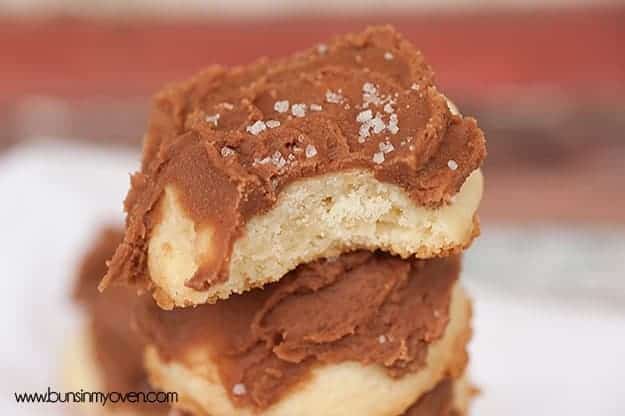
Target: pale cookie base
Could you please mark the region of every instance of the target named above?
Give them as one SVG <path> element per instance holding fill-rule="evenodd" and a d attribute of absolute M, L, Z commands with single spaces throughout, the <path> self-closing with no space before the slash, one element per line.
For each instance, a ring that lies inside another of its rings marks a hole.
<path fill-rule="evenodd" d="M 200 415 L 221 416 L 235 415 L 278 416 L 342 416 L 346 415 L 395 416 L 400 414 L 425 393 L 430 390 L 446 376 L 460 377 L 467 363 L 466 345 L 471 335 L 470 321 L 471 313 L 470 301 L 460 287 L 456 284 L 450 307 L 450 320 L 443 337 L 430 345 L 425 366 L 422 370 L 397 379 L 390 377 L 382 367 L 375 365 L 365 366 L 355 361 L 321 366 L 314 370 L 311 378 L 295 388 L 277 403 L 261 412 L 255 412 L 248 408 L 235 408 L 221 382 L 216 367 L 206 349 L 196 348 L 184 358 L 184 362 L 177 361 L 167 362 L 161 359 L 155 346 L 147 347 L 145 361 L 151 383 L 162 390 L 179 392 L 179 406 Z"/>
<path fill-rule="evenodd" d="M 153 228 L 148 249 L 148 265 L 150 276 L 156 288 L 153 295 L 161 307 L 169 309 L 175 306 L 187 306 L 213 302 L 277 280 L 299 265 L 321 258 L 337 256 L 343 253 L 359 249 L 373 250 L 380 249 L 405 258 L 411 256 L 430 258 L 455 252 L 467 247 L 478 232 L 476 212 L 482 196 L 483 178 L 479 170 L 470 175 L 452 203 L 435 209 L 416 206 L 400 187 L 376 180 L 370 172 L 363 170 L 352 170 L 343 172 L 319 176 L 294 182 L 283 190 L 275 206 L 265 215 L 252 218 L 246 225 L 244 235 L 235 242 L 230 262 L 228 280 L 212 285 L 207 291 L 197 291 L 184 285 L 198 269 L 197 258 L 205 258 L 210 253 L 213 230 L 208 226 L 199 230 L 180 205 L 173 188 L 167 188 L 161 204 L 162 222 Z"/>
<path fill-rule="evenodd" d="M 106 391 L 102 380 L 93 349 L 91 334 L 88 329 L 85 329 L 72 340 L 65 352 L 64 361 L 63 382 L 65 391 L 78 391 L 82 390 L 90 392 Z M 106 406 L 104 407 L 98 403 L 93 404 L 85 403 L 79 404 L 66 404 L 75 415 L 104 416 L 151 416 L 148 412 L 126 407 L 125 408 Z"/>
<path fill-rule="evenodd" d="M 476 393 L 476 390 L 470 381 L 466 370 L 461 377 L 454 381 L 453 392 L 453 409 L 459 416 L 468 415 L 470 405 L 473 398 Z"/>

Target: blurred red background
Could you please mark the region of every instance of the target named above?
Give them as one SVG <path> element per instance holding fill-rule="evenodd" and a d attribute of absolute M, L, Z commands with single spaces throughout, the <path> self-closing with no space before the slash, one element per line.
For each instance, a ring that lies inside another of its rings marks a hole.
<path fill-rule="evenodd" d="M 580 8 L 448 13 L 416 13 L 401 17 L 307 18 L 240 20 L 84 19 L 65 17 L 0 19 L 0 150 L 22 141 L 43 135 L 75 138 L 110 145 L 129 145 L 138 147 L 149 107 L 149 96 L 166 82 L 183 79 L 210 63 L 241 64 L 262 56 L 279 56 L 313 45 L 335 34 L 360 29 L 369 24 L 392 23 L 420 48 L 436 71 L 441 89 L 457 103 L 465 114 L 477 116 L 489 139 L 488 182 L 482 217 L 487 221 L 581 221 L 595 223 L 625 223 L 625 52 L 625 6 Z"/>

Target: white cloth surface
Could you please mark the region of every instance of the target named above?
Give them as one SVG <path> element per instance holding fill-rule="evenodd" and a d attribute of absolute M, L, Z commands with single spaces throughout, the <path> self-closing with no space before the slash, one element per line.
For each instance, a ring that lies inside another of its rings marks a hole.
<path fill-rule="evenodd" d="M 122 201 L 128 186 L 128 174 L 137 167 L 138 155 L 131 152 L 111 151 L 56 140 L 40 140 L 11 150 L 0 157 L 0 286 L 4 300 L 1 304 L 0 383 L 1 394 L 0 415 L 70 415 L 73 405 L 17 405 L 13 393 L 44 391 L 50 386 L 53 390 L 64 391 L 60 377 L 63 348 L 80 319 L 69 298 L 77 263 L 100 225 L 122 223 Z M 536 287 L 530 284 L 524 291 L 517 278 L 516 285 L 501 284 L 506 275 L 517 272 L 528 265 L 508 264 L 501 258 L 519 262 L 521 254 L 506 246 L 516 229 L 487 226 L 481 238 L 467 256 L 467 267 L 463 277 L 475 301 L 475 334 L 471 347 L 471 372 L 482 393 L 474 404 L 472 414 L 482 416 L 625 415 L 625 307 L 603 307 L 599 297 L 593 302 L 564 302 L 557 296 L 534 295 Z M 611 292 L 623 294 L 625 271 L 616 261 L 614 272 L 620 283 Z M 544 234 L 552 250 L 567 250 L 566 244 L 552 244 Z M 493 250 L 500 250 L 491 265 L 488 261 Z M 543 252 L 544 257 L 554 258 L 553 253 Z M 622 250 L 623 240 L 616 236 Z"/>

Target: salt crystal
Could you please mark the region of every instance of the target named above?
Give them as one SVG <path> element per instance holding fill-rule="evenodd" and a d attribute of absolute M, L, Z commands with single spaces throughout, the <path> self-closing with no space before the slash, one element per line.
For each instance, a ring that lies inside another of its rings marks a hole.
<path fill-rule="evenodd" d="M 361 111 L 357 116 L 356 120 L 360 123 L 363 123 L 373 118 L 373 115 L 371 110 L 364 110 L 366 111 Z"/>
<path fill-rule="evenodd" d="M 415 91 L 417 91 L 421 88 L 420 87 L 417 83 L 413 83 L 410 88 Z"/>
<path fill-rule="evenodd" d="M 318 104 L 311 104 L 309 107 L 311 111 L 322 111 L 322 106 Z"/>
<path fill-rule="evenodd" d="M 279 101 L 276 101 L 274 105 L 274 110 L 280 113 L 284 113 L 288 111 L 289 107 L 289 101 L 287 100 L 283 100 Z"/>
<path fill-rule="evenodd" d="M 377 87 L 373 83 L 367 82 L 363 84 L 362 90 L 363 94 L 362 96 L 363 102 L 363 107 L 366 108 L 371 104 L 375 104 L 376 105 L 380 104 L 381 100 L 379 96 L 377 95 L 378 93 Z"/>
<path fill-rule="evenodd" d="M 225 102 L 221 104 L 222 107 L 229 111 L 234 109 L 234 105 L 230 103 L 226 102 Z"/>
<path fill-rule="evenodd" d="M 234 385 L 232 391 L 234 395 L 239 396 L 245 395 L 247 392 L 246 387 L 245 385 L 241 383 L 238 383 Z"/>
<path fill-rule="evenodd" d="M 282 155 L 280 151 L 276 151 L 271 157 L 271 162 L 279 169 L 283 168 L 286 164 L 286 160 Z"/>
<path fill-rule="evenodd" d="M 339 102 L 340 104 L 343 99 L 342 95 L 340 93 L 334 92 L 330 90 L 327 90 L 325 95 L 327 103 L 333 103 L 338 104 Z"/>
<path fill-rule="evenodd" d="M 449 160 L 447 163 L 448 168 L 453 171 L 457 170 L 458 168 L 458 163 L 454 160 Z"/>
<path fill-rule="evenodd" d="M 310 144 L 306 145 L 305 154 L 307 158 L 311 158 L 317 155 L 317 150 L 315 146 Z"/>
<path fill-rule="evenodd" d="M 362 91 L 366 93 L 372 94 L 376 94 L 377 93 L 377 89 L 374 84 L 370 83 L 371 82 L 367 82 L 363 84 Z"/>
<path fill-rule="evenodd" d="M 257 135 L 266 130 L 266 126 L 264 122 L 260 120 L 257 121 L 251 125 L 247 126 L 246 131 L 254 135 Z"/>
<path fill-rule="evenodd" d="M 374 163 L 379 164 L 383 163 L 385 159 L 384 155 L 385 154 L 381 152 L 378 152 L 374 153 L 372 160 Z"/>
<path fill-rule="evenodd" d="M 390 115 L 389 122 L 387 129 L 393 134 L 397 134 L 399 131 L 397 114 L 394 113 Z"/>
<path fill-rule="evenodd" d="M 317 46 L 317 50 L 319 54 L 323 55 L 323 54 L 327 53 L 328 49 L 328 47 L 327 45 L 322 43 Z"/>
<path fill-rule="evenodd" d="M 390 52 L 386 51 L 388 52 L 385 52 L 384 57 L 385 60 L 389 61 L 394 59 L 394 55 Z"/>
<path fill-rule="evenodd" d="M 218 125 L 218 121 L 220 118 L 220 114 L 213 114 L 215 115 L 210 115 L 205 118 L 206 122 L 211 123 L 213 123 L 215 127 L 216 126 Z"/>
<path fill-rule="evenodd" d="M 377 134 L 383 131 L 385 127 L 385 124 L 382 119 L 380 113 L 377 113 L 374 119 L 371 120 L 373 128 L 373 133 Z"/>
<path fill-rule="evenodd" d="M 358 142 L 363 144 L 366 140 L 366 138 L 370 136 L 370 130 L 371 126 L 370 123 L 365 123 L 360 126 Z"/>
<path fill-rule="evenodd" d="M 393 144 L 388 141 L 384 142 L 380 142 L 378 145 L 380 151 L 386 154 L 391 152 L 395 149 L 394 148 Z"/>
<path fill-rule="evenodd" d="M 234 155 L 235 153 L 234 149 L 231 148 L 227 146 L 223 146 L 220 152 L 222 157 L 228 157 Z"/>
<path fill-rule="evenodd" d="M 280 121 L 276 120 L 269 120 L 265 123 L 268 128 L 275 128 L 280 126 Z"/>
<path fill-rule="evenodd" d="M 378 342 L 381 344 L 382 344 L 386 343 L 387 339 L 388 338 L 384 335 L 380 335 L 378 338 Z"/>
<path fill-rule="evenodd" d="M 291 107 L 291 112 L 293 116 L 300 117 L 304 117 L 306 113 L 306 104 L 293 104 Z"/>
<path fill-rule="evenodd" d="M 262 159 L 255 158 L 254 163 L 256 165 L 263 165 L 268 163 L 271 162 L 271 158 L 270 157 L 266 157 Z"/>
<path fill-rule="evenodd" d="M 384 107 L 384 111 L 389 114 L 394 112 L 394 110 L 392 106 L 392 103 L 388 102 L 390 103 L 386 103 Z"/>

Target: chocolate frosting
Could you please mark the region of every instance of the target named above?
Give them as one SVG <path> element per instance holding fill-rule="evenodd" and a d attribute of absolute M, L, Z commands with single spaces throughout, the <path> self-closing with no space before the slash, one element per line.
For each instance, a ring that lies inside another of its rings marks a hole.
<path fill-rule="evenodd" d="M 399 377 L 423 368 L 429 344 L 442 336 L 447 325 L 451 292 L 459 273 L 460 261 L 458 256 L 428 260 L 405 260 L 378 252 L 361 251 L 342 255 L 332 260 L 322 260 L 300 266 L 277 283 L 209 305 L 203 305 L 193 309 L 161 310 L 149 298 L 137 310 L 138 327 L 157 348 L 163 359 L 185 362 L 185 355 L 197 348 L 204 349 L 218 369 L 222 382 L 235 404 L 264 408 L 274 403 L 305 380 L 316 365 L 353 361 L 383 366 L 391 377 Z M 236 394 L 236 385 L 245 386 L 245 394 Z"/>
<path fill-rule="evenodd" d="M 167 185 L 174 188 L 187 214 L 201 227 L 213 227 L 215 245 L 208 259 L 200 259 L 199 271 L 185 284 L 199 291 L 227 278 L 229 260 L 233 244 L 241 234 L 246 221 L 271 209 L 283 188 L 298 179 L 355 168 L 370 170 L 378 180 L 400 186 L 417 205 L 436 207 L 446 203 L 459 189 L 469 174 L 480 166 L 485 156 L 485 139 L 474 118 L 451 114 L 445 97 L 435 88 L 433 73 L 420 52 L 388 26 L 369 29 L 359 34 L 342 36 L 329 43 L 282 60 L 261 60 L 249 66 L 232 68 L 212 67 L 186 82 L 170 86 L 157 95 L 145 141 L 141 171 L 133 175 L 125 206 L 128 216 L 124 240 L 115 253 L 101 288 L 113 281 L 137 284 L 144 288 L 150 286 L 146 249 L 151 230 L 159 220 L 158 203 Z"/>
<path fill-rule="evenodd" d="M 431 390 L 418 399 L 413 405 L 404 412 L 402 416 L 460 416 L 459 412 L 454 407 L 454 380 L 449 378 L 440 382 Z"/>
<path fill-rule="evenodd" d="M 105 293 L 98 293 L 97 284 L 106 271 L 106 263 L 123 237 L 122 230 L 107 227 L 100 232 L 94 244 L 82 260 L 75 286 L 74 295 L 76 301 L 86 309 L 95 356 L 106 391 L 126 392 L 151 390 L 142 364 L 145 341 L 129 323 L 138 299 L 134 290 L 123 287 L 112 288 Z M 157 411 L 159 415 L 166 413 L 168 406 L 161 404 L 138 403 L 131 406 Z"/>

